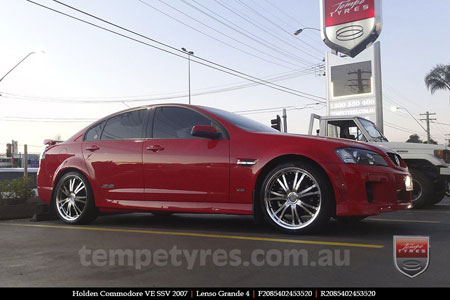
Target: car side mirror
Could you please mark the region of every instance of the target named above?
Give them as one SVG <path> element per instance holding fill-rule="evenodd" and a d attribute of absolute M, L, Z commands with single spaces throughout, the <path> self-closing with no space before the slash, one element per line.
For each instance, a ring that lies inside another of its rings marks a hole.
<path fill-rule="evenodd" d="M 193 136 L 206 138 L 211 139 L 216 139 L 220 137 L 220 134 L 214 126 L 204 125 L 198 125 L 192 127 L 191 135 Z"/>

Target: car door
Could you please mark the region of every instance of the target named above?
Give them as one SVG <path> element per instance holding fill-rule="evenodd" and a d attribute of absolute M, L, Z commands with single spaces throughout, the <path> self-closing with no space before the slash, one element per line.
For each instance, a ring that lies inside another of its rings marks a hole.
<path fill-rule="evenodd" d="M 138 109 L 140 110 L 129 111 L 112 117 L 88 130 L 82 145 L 82 149 L 86 164 L 88 169 L 97 189 L 106 201 L 145 200 L 144 191 L 143 166 L 142 158 L 143 140 L 145 128 L 148 121 L 148 109 Z"/>
<path fill-rule="evenodd" d="M 162 106 L 155 109 L 150 131 L 152 136 L 144 142 L 143 152 L 144 170 L 144 179 L 146 195 L 146 199 L 150 201 L 193 202 L 207 202 L 211 203 L 228 202 L 229 198 L 229 140 L 225 130 L 215 121 L 193 109 L 174 106 Z M 192 127 L 198 125 L 214 125 L 221 134 L 220 138 L 214 139 L 195 137 L 191 135 Z"/>

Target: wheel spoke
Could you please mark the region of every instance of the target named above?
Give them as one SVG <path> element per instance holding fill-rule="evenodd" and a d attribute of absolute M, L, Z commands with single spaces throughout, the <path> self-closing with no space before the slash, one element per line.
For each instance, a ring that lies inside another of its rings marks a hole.
<path fill-rule="evenodd" d="M 291 209 L 292 221 L 291 220 L 293 226 L 294 224 L 295 226 L 295 206 L 293 205 L 291 205 Z"/>
<path fill-rule="evenodd" d="M 284 215 L 289 206 L 289 205 L 286 204 L 282 207 L 284 207 L 282 211 L 281 212 L 280 216 L 278 218 L 281 222 L 282 220 Z"/>
<path fill-rule="evenodd" d="M 264 200 L 269 201 L 286 201 L 286 198 L 284 197 L 273 197 L 271 198 L 267 198 Z"/>
<path fill-rule="evenodd" d="M 292 191 L 296 190 L 295 189 L 296 184 L 298 177 L 299 172 L 296 172 L 295 175 L 294 180 L 292 184 Z"/>
<path fill-rule="evenodd" d="M 278 208 L 277 211 L 274 212 L 274 215 L 277 216 L 280 211 L 287 208 L 288 204 L 288 201 L 286 201 L 283 205 Z"/>
<path fill-rule="evenodd" d="M 307 203 L 302 201 L 301 204 L 306 207 L 312 209 L 316 210 L 317 211 L 319 207 L 311 205 Z"/>
<path fill-rule="evenodd" d="M 67 190 L 67 186 L 63 186 L 61 191 L 64 195 L 65 193 L 65 196 L 69 196 L 70 193 L 68 189 Z"/>
<path fill-rule="evenodd" d="M 296 207 L 294 207 L 294 216 L 298 221 L 299 226 L 302 222 L 302 221 L 297 211 Z"/>
<path fill-rule="evenodd" d="M 279 178 L 278 177 L 277 181 L 282 188 L 287 194 L 288 191 L 288 187 L 283 184 Z"/>
<path fill-rule="evenodd" d="M 311 216 L 314 216 L 314 213 L 305 206 L 304 207 L 303 203 L 298 203 L 297 205 L 301 208 L 307 213 Z"/>
<path fill-rule="evenodd" d="M 74 178 L 70 180 L 69 183 L 69 191 L 72 192 L 74 191 L 75 179 L 76 178 Z"/>
<path fill-rule="evenodd" d="M 302 174 L 302 175 L 294 188 L 294 191 L 297 192 L 299 188 L 301 183 L 306 175 L 304 174 Z"/>
<path fill-rule="evenodd" d="M 74 210 L 76 215 L 79 216 L 80 215 L 82 211 L 77 207 L 75 203 L 73 205 Z"/>
<path fill-rule="evenodd" d="M 285 197 L 285 195 L 283 195 L 283 194 L 272 191 L 271 190 L 270 194 L 281 197 Z"/>
<path fill-rule="evenodd" d="M 85 188 L 85 187 L 82 181 L 81 181 L 79 185 L 77 187 L 74 192 L 75 195 L 79 193 L 79 192 Z"/>
<path fill-rule="evenodd" d="M 312 192 L 304 194 L 300 194 L 299 197 L 300 198 L 309 197 L 307 196 L 317 195 L 321 193 L 318 191 L 314 192 Z"/>
<path fill-rule="evenodd" d="M 286 193 L 289 189 L 289 186 L 287 182 L 285 174 L 282 175 L 283 182 L 286 188 Z"/>
<path fill-rule="evenodd" d="M 305 189 L 299 193 L 299 196 L 301 196 L 306 193 L 315 188 L 316 188 L 316 185 L 314 184 L 309 187 Z"/>

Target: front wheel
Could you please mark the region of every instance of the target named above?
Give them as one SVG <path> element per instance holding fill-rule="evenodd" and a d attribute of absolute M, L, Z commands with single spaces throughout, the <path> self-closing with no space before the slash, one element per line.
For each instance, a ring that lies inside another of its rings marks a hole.
<path fill-rule="evenodd" d="M 260 206 L 265 220 L 271 225 L 277 229 L 290 233 L 308 233 L 316 230 L 323 226 L 329 220 L 333 210 L 333 195 L 331 191 L 331 187 L 325 175 L 314 166 L 308 163 L 295 161 L 280 164 L 268 173 L 261 187 L 260 196 Z"/>
<path fill-rule="evenodd" d="M 88 181 L 84 176 L 77 172 L 70 172 L 62 176 L 55 187 L 54 200 L 54 206 L 58 217 L 64 222 L 68 224 L 85 224 L 94 220 L 97 215 L 97 212 L 92 191 Z"/>

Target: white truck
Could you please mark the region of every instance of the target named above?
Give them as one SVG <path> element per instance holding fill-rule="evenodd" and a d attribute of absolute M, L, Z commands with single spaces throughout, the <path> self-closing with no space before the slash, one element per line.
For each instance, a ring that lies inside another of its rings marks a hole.
<path fill-rule="evenodd" d="M 440 145 L 399 142 L 389 142 L 385 136 L 378 129 L 374 123 L 364 118 L 356 116 L 320 116 L 312 113 L 309 128 L 309 134 L 314 134 L 331 137 L 349 139 L 363 142 L 374 143 L 390 149 L 398 153 L 407 165 L 413 177 L 414 190 L 413 191 L 413 204 L 414 208 L 420 208 L 434 205 L 442 200 L 448 192 L 450 173 L 450 151 L 446 146 Z M 395 164 L 395 154 L 391 158 Z"/>

